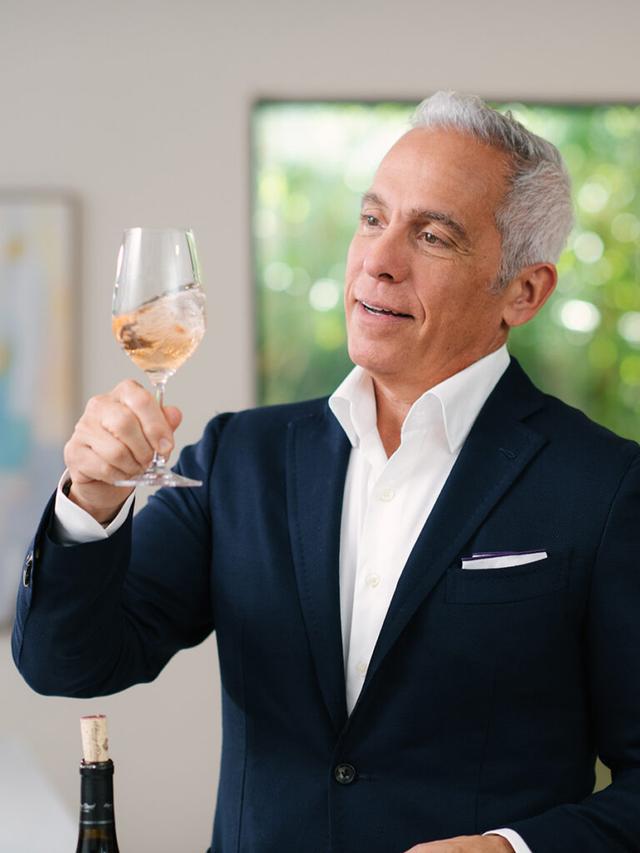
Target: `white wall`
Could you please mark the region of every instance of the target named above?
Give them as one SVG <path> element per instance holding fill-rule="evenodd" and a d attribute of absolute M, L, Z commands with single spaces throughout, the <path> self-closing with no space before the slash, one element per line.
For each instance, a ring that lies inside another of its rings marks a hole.
<path fill-rule="evenodd" d="M 249 109 L 256 97 L 419 98 L 438 88 L 459 88 L 491 97 L 581 101 L 640 99 L 637 51 L 640 34 L 640 6 L 636 0 L 610 0 L 605 6 L 593 0 L 540 0 L 536 3 L 496 0 L 450 4 L 425 0 L 309 3 L 298 0 L 207 2 L 203 0 L 112 0 L 108 3 L 37 0 L 0 0 L 0 187 L 55 187 L 75 191 L 82 205 L 81 328 L 81 398 L 111 386 L 131 369 L 111 338 L 109 316 L 116 249 L 122 228 L 134 224 L 191 224 L 198 238 L 209 299 L 209 332 L 199 352 L 169 386 L 169 400 L 185 408 L 182 442 L 196 439 L 205 420 L 215 411 L 251 405 L 253 394 L 252 302 L 249 247 Z M 156 684 L 135 688 L 117 697 L 89 702 L 42 698 L 30 693 L 11 668 L 6 639 L 0 639 L 0 735 L 18 735 L 35 749 L 43 768 L 74 815 L 77 801 L 78 716 L 99 710 L 111 714 L 113 756 L 117 762 L 117 806 L 122 849 L 166 853 L 206 850 L 210 830 L 220 733 L 213 641 L 174 660 Z"/>

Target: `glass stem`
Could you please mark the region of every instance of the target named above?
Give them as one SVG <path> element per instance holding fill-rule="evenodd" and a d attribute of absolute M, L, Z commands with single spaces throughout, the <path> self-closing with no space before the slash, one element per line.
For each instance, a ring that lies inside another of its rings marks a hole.
<path fill-rule="evenodd" d="M 155 400 L 162 409 L 164 405 L 164 396 L 166 385 L 166 379 L 154 382 Z M 152 470 L 163 469 L 166 465 L 166 458 L 155 451 L 153 457 L 150 468 Z"/>

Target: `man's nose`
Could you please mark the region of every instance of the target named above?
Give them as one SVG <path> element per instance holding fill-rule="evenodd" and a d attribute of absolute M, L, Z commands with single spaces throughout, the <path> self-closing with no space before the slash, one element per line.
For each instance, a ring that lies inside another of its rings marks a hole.
<path fill-rule="evenodd" d="M 397 283 L 402 281 L 407 277 L 409 269 L 408 247 L 405 234 L 389 225 L 385 230 L 379 234 L 370 243 L 364 261 L 364 271 L 373 278 Z"/>

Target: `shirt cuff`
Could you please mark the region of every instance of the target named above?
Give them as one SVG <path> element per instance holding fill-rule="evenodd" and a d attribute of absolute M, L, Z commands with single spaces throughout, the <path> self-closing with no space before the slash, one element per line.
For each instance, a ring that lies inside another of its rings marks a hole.
<path fill-rule="evenodd" d="M 530 848 L 518 833 L 511 829 L 507 828 L 502 828 L 500 829 L 492 830 L 484 833 L 484 835 L 499 835 L 505 838 L 511 845 L 515 853 L 532 853 Z"/>
<path fill-rule="evenodd" d="M 107 539 L 121 527 L 127 517 L 136 492 L 129 496 L 116 516 L 108 525 L 103 526 L 88 513 L 68 498 L 63 491 L 63 487 L 70 479 L 68 470 L 65 470 L 59 482 L 56 495 L 52 533 L 55 540 L 62 545 L 77 545 Z"/>

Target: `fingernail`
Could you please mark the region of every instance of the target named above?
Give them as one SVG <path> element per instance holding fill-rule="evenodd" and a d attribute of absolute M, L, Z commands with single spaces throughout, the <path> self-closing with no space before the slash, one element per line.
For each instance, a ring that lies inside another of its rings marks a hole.
<path fill-rule="evenodd" d="M 168 454 L 171 450 L 172 446 L 170 442 L 165 439 L 161 439 L 158 446 L 158 450 L 160 454 L 164 455 Z"/>

